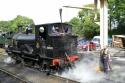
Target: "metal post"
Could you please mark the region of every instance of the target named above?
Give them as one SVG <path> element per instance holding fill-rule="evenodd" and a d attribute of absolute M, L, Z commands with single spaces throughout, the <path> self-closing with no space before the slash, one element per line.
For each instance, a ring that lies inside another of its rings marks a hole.
<path fill-rule="evenodd" d="M 88 50 L 87 48 L 88 52 L 90 51 L 89 44 L 88 45 Z"/>
<path fill-rule="evenodd" d="M 108 7 L 107 0 L 100 0 L 100 41 L 101 49 L 102 49 L 106 46 L 108 45 Z"/>

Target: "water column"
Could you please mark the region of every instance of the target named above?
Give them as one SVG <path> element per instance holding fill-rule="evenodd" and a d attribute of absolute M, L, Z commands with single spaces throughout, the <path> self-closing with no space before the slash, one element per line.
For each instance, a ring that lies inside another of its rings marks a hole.
<path fill-rule="evenodd" d="M 106 46 L 108 45 L 108 5 L 107 0 L 100 0 L 100 41 L 101 49 L 102 49 Z"/>

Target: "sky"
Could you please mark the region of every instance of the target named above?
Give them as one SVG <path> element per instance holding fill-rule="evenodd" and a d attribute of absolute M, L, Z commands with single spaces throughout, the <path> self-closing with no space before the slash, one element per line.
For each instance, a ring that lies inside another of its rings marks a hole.
<path fill-rule="evenodd" d="M 72 18 L 77 16 L 78 14 L 79 9 L 65 8 L 62 6 L 76 6 L 81 7 L 86 4 L 92 3 L 95 1 L 93 0 L 0 0 L 0 21 L 2 20 L 6 21 L 14 19 L 17 15 L 27 16 L 28 17 L 34 20 L 35 24 L 51 23 L 54 22 L 60 22 L 60 18 L 59 9 L 62 8 L 62 18 L 63 22 L 68 21 Z"/>

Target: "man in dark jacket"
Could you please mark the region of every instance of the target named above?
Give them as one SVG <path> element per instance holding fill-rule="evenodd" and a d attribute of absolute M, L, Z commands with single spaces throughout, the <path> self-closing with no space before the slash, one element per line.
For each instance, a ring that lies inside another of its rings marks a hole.
<path fill-rule="evenodd" d="M 111 69 L 112 71 L 111 64 L 111 56 L 110 55 L 107 47 L 103 48 L 100 52 L 100 67 L 101 71 L 105 71 L 103 72 L 108 73 Z"/>

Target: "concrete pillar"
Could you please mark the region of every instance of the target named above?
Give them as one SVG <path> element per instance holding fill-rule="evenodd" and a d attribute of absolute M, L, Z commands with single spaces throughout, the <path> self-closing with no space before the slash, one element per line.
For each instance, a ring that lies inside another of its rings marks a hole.
<path fill-rule="evenodd" d="M 100 41 L 101 49 L 102 49 L 106 46 L 108 45 L 108 5 L 107 0 L 100 0 Z"/>

